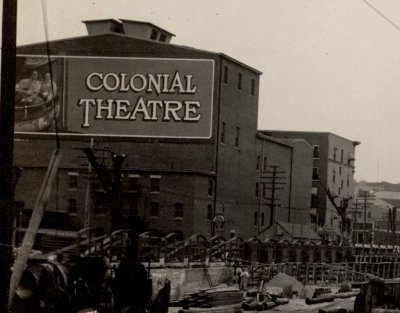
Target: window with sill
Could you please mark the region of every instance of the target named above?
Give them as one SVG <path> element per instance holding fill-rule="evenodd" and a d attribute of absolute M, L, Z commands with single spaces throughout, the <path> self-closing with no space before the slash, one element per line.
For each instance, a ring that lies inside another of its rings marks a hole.
<path fill-rule="evenodd" d="M 182 219 L 184 216 L 184 207 L 183 203 L 175 203 L 175 218 L 180 219 Z"/>
<path fill-rule="evenodd" d="M 320 149 L 319 145 L 313 145 L 313 158 L 315 159 L 319 159 L 320 157 L 320 152 L 319 148 Z"/>
<path fill-rule="evenodd" d="M 160 184 L 161 176 L 157 176 L 153 175 L 151 176 L 150 177 L 150 192 L 155 193 L 159 193 L 160 191 Z"/>
<path fill-rule="evenodd" d="M 151 202 L 150 205 L 150 217 L 159 217 L 159 206 L 158 202 Z"/>
<path fill-rule="evenodd" d="M 254 97 L 255 93 L 255 79 L 252 79 L 251 82 L 251 95 L 253 95 Z"/>
<path fill-rule="evenodd" d="M 75 199 L 68 199 L 68 213 L 74 215 L 76 215 L 77 211 L 77 200 Z"/>
<path fill-rule="evenodd" d="M 319 168 L 317 167 L 313 167 L 312 179 L 314 180 L 318 180 L 319 178 Z"/>
<path fill-rule="evenodd" d="M 225 130 L 226 126 L 225 122 L 222 122 L 221 129 L 221 143 L 225 143 Z"/>
<path fill-rule="evenodd" d="M 78 173 L 68 173 L 69 180 L 68 181 L 68 188 L 71 189 L 77 189 L 78 187 Z"/>
<path fill-rule="evenodd" d="M 208 196 L 212 196 L 213 195 L 214 187 L 214 183 L 212 179 L 209 179 L 208 184 Z"/>
<path fill-rule="evenodd" d="M 212 206 L 210 203 L 207 207 L 207 217 L 206 215 L 207 220 L 212 220 L 213 213 L 212 210 Z"/>
<path fill-rule="evenodd" d="M 226 85 L 228 82 L 228 67 L 226 66 L 224 66 L 224 75 L 223 81 Z"/>
<path fill-rule="evenodd" d="M 138 192 L 139 190 L 139 180 L 140 176 L 139 175 L 129 174 L 128 177 L 128 191 L 131 192 Z"/>
<path fill-rule="evenodd" d="M 239 147 L 239 143 L 240 129 L 239 127 L 236 127 L 236 131 L 235 142 L 235 147 L 239 148 L 237 147 Z"/>
<path fill-rule="evenodd" d="M 238 75 L 238 89 L 241 90 L 242 90 L 242 73 L 239 72 Z"/>

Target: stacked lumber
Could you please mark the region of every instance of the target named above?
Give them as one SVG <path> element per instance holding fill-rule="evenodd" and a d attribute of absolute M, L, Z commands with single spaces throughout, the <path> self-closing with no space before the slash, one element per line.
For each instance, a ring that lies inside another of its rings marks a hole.
<path fill-rule="evenodd" d="M 222 287 L 224 288 L 219 288 L 203 289 L 195 293 L 187 294 L 182 301 L 187 307 L 211 308 L 212 307 L 222 306 L 236 304 L 241 304 L 243 297 L 243 292 L 234 287 Z"/>
<path fill-rule="evenodd" d="M 189 308 L 177 311 L 179 312 L 177 313 L 242 313 L 242 310 L 240 305 L 235 304 L 233 305 L 227 305 L 209 308 Z"/>

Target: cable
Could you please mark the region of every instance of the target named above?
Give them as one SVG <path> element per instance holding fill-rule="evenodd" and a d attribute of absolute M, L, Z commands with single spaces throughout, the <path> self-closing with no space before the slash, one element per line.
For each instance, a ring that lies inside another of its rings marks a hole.
<path fill-rule="evenodd" d="M 50 55 L 49 35 L 48 30 L 47 8 L 46 4 L 46 0 L 41 0 L 42 4 L 43 16 L 45 33 L 46 41 L 46 45 L 47 55 L 49 67 L 50 78 L 51 84 L 50 82 L 52 94 L 53 95 L 52 102 L 53 115 L 55 128 L 56 140 L 57 149 L 60 149 L 61 147 L 58 128 L 57 115 L 55 101 L 54 102 L 55 97 L 53 81 L 53 73 L 51 60 Z"/>
<path fill-rule="evenodd" d="M 377 13 L 389 23 L 393 26 L 398 30 L 400 31 L 400 27 L 398 26 L 387 17 L 371 4 L 368 1 L 364 0 L 360 0 L 362 1 L 367 5 L 373 10 Z"/>

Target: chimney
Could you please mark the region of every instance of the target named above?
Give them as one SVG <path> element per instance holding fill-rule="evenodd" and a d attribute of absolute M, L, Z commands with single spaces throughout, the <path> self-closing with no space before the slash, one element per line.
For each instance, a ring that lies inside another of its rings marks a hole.
<path fill-rule="evenodd" d="M 116 33 L 123 33 L 123 27 L 121 21 L 114 19 L 104 19 L 100 20 L 95 20 L 83 21 L 83 22 L 86 26 L 88 33 L 88 35 L 95 35 L 113 32 Z"/>
<path fill-rule="evenodd" d="M 123 34 L 134 37 L 166 43 L 170 43 L 171 39 L 175 35 L 151 23 L 147 22 L 135 21 L 131 20 L 119 19 L 104 19 L 98 20 L 83 21 L 85 24 L 89 35 L 95 35 L 113 32 Z"/>

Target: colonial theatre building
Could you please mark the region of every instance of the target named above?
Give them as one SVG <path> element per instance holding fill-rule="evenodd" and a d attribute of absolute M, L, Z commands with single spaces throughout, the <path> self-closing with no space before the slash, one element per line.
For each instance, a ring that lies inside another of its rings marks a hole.
<path fill-rule="evenodd" d="M 250 236 L 255 233 L 254 213 L 259 211 L 259 201 L 254 195 L 255 177 L 259 177 L 257 153 L 257 133 L 258 91 L 260 72 L 224 54 L 204 51 L 170 43 L 173 34 L 150 23 L 111 19 L 85 22 L 89 35 L 55 41 L 18 47 L 17 70 L 17 88 L 33 89 L 29 94 L 17 94 L 14 163 L 23 169 L 17 184 L 15 198 L 21 205 L 17 225 L 23 228 L 27 218 L 31 213 L 55 145 L 55 133 L 58 132 L 63 153 L 61 164 L 41 227 L 42 236 L 58 233 L 66 236 L 86 227 L 101 229 L 107 231 L 129 226 L 130 218 L 138 215 L 146 228 L 164 233 L 178 231 L 185 237 L 194 233 L 210 235 L 216 232 L 212 221 L 217 216 L 224 216 L 223 235 L 236 234 Z M 113 184 L 120 180 L 117 205 L 111 203 L 100 176 L 83 152 L 83 148 L 91 148 L 96 162 Z M 112 155 L 124 156 L 120 177 L 116 174 Z M 122 219 L 115 223 L 111 210 L 117 210 Z"/>

